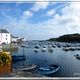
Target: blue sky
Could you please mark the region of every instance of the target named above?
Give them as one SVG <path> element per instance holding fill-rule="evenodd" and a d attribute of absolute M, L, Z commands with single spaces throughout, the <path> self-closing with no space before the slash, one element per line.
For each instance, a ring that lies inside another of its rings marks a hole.
<path fill-rule="evenodd" d="M 25 38 L 29 40 L 45 40 L 53 37 L 57 37 L 61 35 L 73 33 L 80 33 L 80 23 L 79 25 L 80 18 L 79 20 L 80 14 L 80 3 L 74 2 L 48 2 L 50 1 L 44 2 L 44 1 L 42 2 L 16 2 L 12 3 L 14 2 L 7 3 L 9 2 L 5 3 L 7 2 L 3 3 L 0 3 L 0 28 L 8 29 L 12 35 L 16 36 L 20 36 Z"/>

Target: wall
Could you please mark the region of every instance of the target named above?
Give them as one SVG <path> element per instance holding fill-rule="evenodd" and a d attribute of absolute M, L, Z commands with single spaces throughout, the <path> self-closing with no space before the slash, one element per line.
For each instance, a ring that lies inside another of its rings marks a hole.
<path fill-rule="evenodd" d="M 2 33 L 2 43 L 4 43 L 4 42 L 8 44 L 11 43 L 11 37 L 9 33 Z"/>

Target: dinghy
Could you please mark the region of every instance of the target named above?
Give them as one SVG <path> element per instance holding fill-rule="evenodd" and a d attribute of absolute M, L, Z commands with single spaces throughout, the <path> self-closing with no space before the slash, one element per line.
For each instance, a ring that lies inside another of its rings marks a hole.
<path fill-rule="evenodd" d="M 60 69 L 60 66 L 58 65 L 51 64 L 53 65 L 50 65 L 42 67 L 39 68 L 39 73 L 43 75 L 48 75 L 52 74 L 56 72 Z"/>
<path fill-rule="evenodd" d="M 34 69 L 34 67 L 35 69 L 37 65 L 35 64 L 28 64 L 30 65 L 21 66 L 17 66 L 13 68 L 15 69 L 25 71 L 29 71 Z"/>

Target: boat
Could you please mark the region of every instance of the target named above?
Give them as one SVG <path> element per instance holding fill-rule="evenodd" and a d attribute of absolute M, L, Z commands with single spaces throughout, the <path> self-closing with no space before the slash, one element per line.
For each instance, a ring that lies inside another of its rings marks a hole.
<path fill-rule="evenodd" d="M 66 47 L 62 49 L 65 51 L 69 51 L 69 49 L 70 48 Z"/>
<path fill-rule="evenodd" d="M 12 57 L 12 61 L 19 61 L 27 59 L 26 58 L 26 56 L 24 55 L 13 55 Z"/>
<path fill-rule="evenodd" d="M 46 52 L 46 48 L 42 48 L 41 50 L 42 52 Z"/>
<path fill-rule="evenodd" d="M 35 64 L 28 64 L 30 65 L 21 66 L 17 66 L 13 68 L 19 70 L 24 71 L 29 71 L 34 69 L 34 67 L 35 69 L 37 65 Z"/>
<path fill-rule="evenodd" d="M 56 46 L 54 45 L 51 46 L 54 48 L 56 48 Z"/>
<path fill-rule="evenodd" d="M 39 49 L 39 45 L 35 45 L 34 48 Z"/>
<path fill-rule="evenodd" d="M 39 69 L 39 73 L 43 75 L 49 75 L 57 72 L 58 70 L 59 72 L 60 66 L 55 64 L 52 64 L 47 66 L 41 67 Z"/>
<path fill-rule="evenodd" d="M 69 50 L 74 51 L 75 51 L 75 47 L 70 47 Z"/>
<path fill-rule="evenodd" d="M 34 49 L 34 52 L 38 53 L 38 49 Z"/>
<path fill-rule="evenodd" d="M 75 54 L 77 55 L 73 55 L 78 59 L 80 59 L 80 55 L 79 54 Z"/>
<path fill-rule="evenodd" d="M 49 52 L 53 52 L 53 50 L 52 46 L 48 46 L 48 50 Z"/>
<path fill-rule="evenodd" d="M 74 49 L 79 50 L 80 50 L 80 47 L 77 47 Z"/>

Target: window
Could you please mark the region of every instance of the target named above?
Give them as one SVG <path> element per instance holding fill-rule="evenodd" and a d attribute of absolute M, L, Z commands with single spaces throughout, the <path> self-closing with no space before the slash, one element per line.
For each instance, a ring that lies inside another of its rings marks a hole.
<path fill-rule="evenodd" d="M 6 36 L 7 38 L 7 35 Z"/>
<path fill-rule="evenodd" d="M 6 39 L 7 41 L 7 38 Z"/>

